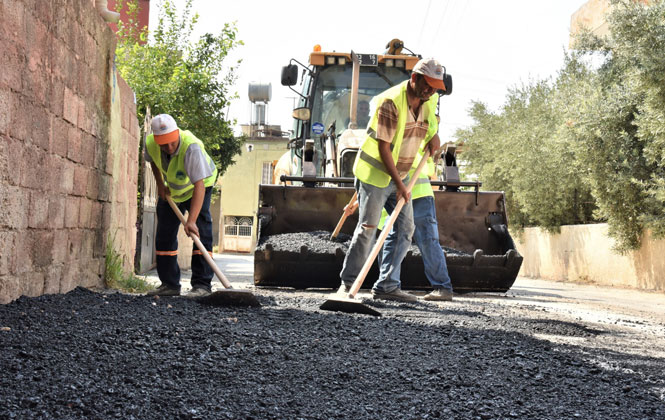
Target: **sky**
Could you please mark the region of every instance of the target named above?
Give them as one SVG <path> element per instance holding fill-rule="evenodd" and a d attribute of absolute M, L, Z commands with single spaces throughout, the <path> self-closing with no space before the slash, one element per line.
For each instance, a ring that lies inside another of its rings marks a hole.
<path fill-rule="evenodd" d="M 439 132 L 442 142 L 452 141 L 456 129 L 469 127 L 472 122 L 468 114 L 472 101 L 484 102 L 492 111 L 498 111 L 504 102 L 509 89 L 554 76 L 562 66 L 564 54 L 568 47 L 571 17 L 587 0 L 353 0 L 337 0 L 330 2 L 314 0 L 254 0 L 250 1 L 226 0 L 193 0 L 193 10 L 200 15 L 194 33 L 194 39 L 207 32 L 219 34 L 224 23 L 236 21 L 239 37 L 244 43 L 227 58 L 229 64 L 241 58 L 234 90 L 239 96 L 228 109 L 228 116 L 243 125 L 250 122 L 251 105 L 248 95 L 249 82 L 271 84 L 272 96 L 267 112 L 267 123 L 288 130 L 292 128 L 291 112 L 296 94 L 280 83 L 281 69 L 293 58 L 306 65 L 314 44 L 320 44 L 323 51 L 370 53 L 384 53 L 386 44 L 393 38 L 401 38 L 406 48 L 417 54 L 437 59 L 453 77 L 453 94 L 441 98 L 441 122 Z M 152 0 L 150 15 L 150 30 L 156 26 L 159 0 Z M 182 10 L 186 0 L 175 0 L 177 9 Z"/>

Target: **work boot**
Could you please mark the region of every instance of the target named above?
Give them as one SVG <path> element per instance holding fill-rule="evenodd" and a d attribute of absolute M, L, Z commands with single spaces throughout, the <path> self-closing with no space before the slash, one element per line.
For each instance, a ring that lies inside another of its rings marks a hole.
<path fill-rule="evenodd" d="M 153 290 L 148 291 L 146 294 L 148 296 L 179 296 L 180 294 L 180 290 L 168 286 L 164 284 Z"/>
<path fill-rule="evenodd" d="M 453 292 L 447 289 L 439 288 L 440 289 L 435 289 L 431 292 L 425 295 L 423 299 L 427 301 L 453 301 Z"/>
<path fill-rule="evenodd" d="M 339 288 L 336 293 L 337 295 L 341 295 L 347 298 L 350 290 L 350 287 L 343 283 Z"/>
<path fill-rule="evenodd" d="M 196 298 L 208 296 L 212 293 L 211 292 L 204 288 L 193 288 L 187 295 L 187 297 L 192 298 Z"/>
<path fill-rule="evenodd" d="M 399 288 L 389 292 L 381 292 L 372 290 L 373 299 L 390 300 L 395 301 L 410 302 L 414 302 L 418 300 L 417 296 L 404 292 Z"/>

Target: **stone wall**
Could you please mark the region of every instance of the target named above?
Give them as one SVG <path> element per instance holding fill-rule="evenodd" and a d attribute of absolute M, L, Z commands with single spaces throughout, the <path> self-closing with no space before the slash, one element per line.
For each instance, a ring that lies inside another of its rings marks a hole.
<path fill-rule="evenodd" d="M 103 285 L 105 247 L 108 234 L 115 234 L 115 240 L 130 269 L 135 241 L 138 128 L 132 91 L 116 74 L 113 64 L 115 36 L 95 9 L 92 0 L 0 0 L 0 62 L 4 63 L 0 76 L 0 303 L 7 303 L 22 295 L 35 296 L 47 293 L 64 293 L 78 286 L 93 287 Z"/>
<path fill-rule="evenodd" d="M 563 226 L 559 234 L 551 234 L 539 228 L 527 228 L 517 243 L 518 251 L 525 257 L 520 272 L 521 276 L 559 281 L 566 281 L 592 283 L 609 286 L 628 287 L 646 290 L 665 291 L 665 239 L 655 239 L 647 231 L 640 249 L 622 254 L 613 251 L 614 240 L 607 235 L 607 224 Z"/>

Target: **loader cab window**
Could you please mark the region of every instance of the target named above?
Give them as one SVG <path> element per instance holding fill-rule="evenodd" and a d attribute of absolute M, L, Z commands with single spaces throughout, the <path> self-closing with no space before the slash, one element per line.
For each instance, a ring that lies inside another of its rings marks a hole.
<path fill-rule="evenodd" d="M 336 132 L 341 133 L 345 128 L 350 116 L 349 114 L 351 98 L 352 66 L 348 64 L 344 66 L 330 66 L 322 69 L 315 80 L 315 85 L 312 100 L 312 123 L 317 122 L 322 123 L 326 130 L 334 121 L 336 125 Z M 374 67 L 364 66 L 360 68 L 358 100 L 370 101 L 376 95 L 408 78 L 410 72 L 399 68 L 378 66 Z M 319 136 L 310 130 L 309 136 Z"/>

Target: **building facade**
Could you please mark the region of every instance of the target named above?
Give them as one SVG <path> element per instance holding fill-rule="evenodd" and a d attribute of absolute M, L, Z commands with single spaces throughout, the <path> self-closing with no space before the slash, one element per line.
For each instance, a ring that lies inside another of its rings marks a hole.
<path fill-rule="evenodd" d="M 278 159 L 287 151 L 288 138 L 280 136 L 281 132 L 278 126 L 263 126 L 267 128 L 258 132 L 253 125 L 242 125 L 243 133 L 248 135 L 248 139 L 242 150 L 241 154 L 235 158 L 235 164 L 227 169 L 225 173 L 221 178 L 221 215 L 219 222 L 219 252 L 252 252 L 255 246 L 255 242 L 257 222 L 257 212 L 259 201 L 259 184 L 269 184 L 279 182 L 274 180 L 273 171 Z"/>

